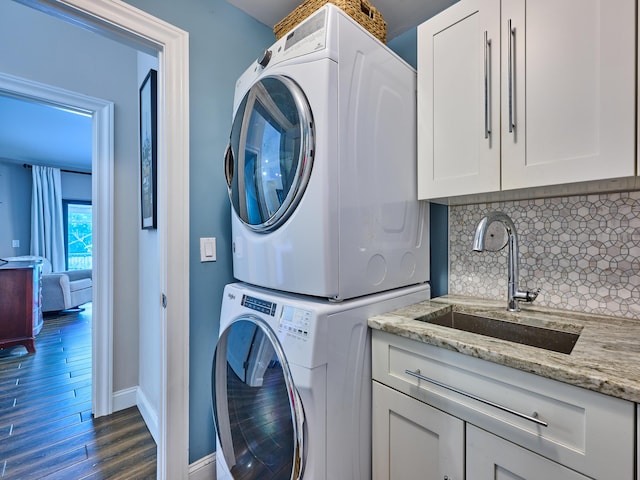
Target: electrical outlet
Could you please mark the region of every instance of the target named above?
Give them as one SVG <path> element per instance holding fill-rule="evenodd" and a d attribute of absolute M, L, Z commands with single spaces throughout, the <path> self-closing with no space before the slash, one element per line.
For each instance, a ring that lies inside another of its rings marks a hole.
<path fill-rule="evenodd" d="M 12 240 L 12 247 L 15 248 L 19 248 L 20 246 L 20 241 L 18 240 Z"/>

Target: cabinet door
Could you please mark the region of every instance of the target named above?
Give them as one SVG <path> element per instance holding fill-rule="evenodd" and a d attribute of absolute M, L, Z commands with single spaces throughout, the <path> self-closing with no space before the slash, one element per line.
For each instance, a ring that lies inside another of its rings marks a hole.
<path fill-rule="evenodd" d="M 502 0 L 502 190 L 635 175 L 635 104 L 635 0 Z"/>
<path fill-rule="evenodd" d="M 587 480 L 588 478 L 576 472 L 478 428 L 467 423 L 466 431 L 467 435 L 466 444 L 467 448 L 466 469 L 468 479 L 479 480 Z"/>
<path fill-rule="evenodd" d="M 428 480 L 441 480 L 445 478 L 452 480 L 463 480 L 464 450 L 464 422 L 410 397 L 374 381 L 372 397 L 373 417 L 372 429 L 373 445 L 373 480 L 394 480 L 405 479 Z"/>
<path fill-rule="evenodd" d="M 418 27 L 418 197 L 425 199 L 500 190 L 500 72 L 499 68 L 500 52 L 499 0 L 462 0 Z"/>

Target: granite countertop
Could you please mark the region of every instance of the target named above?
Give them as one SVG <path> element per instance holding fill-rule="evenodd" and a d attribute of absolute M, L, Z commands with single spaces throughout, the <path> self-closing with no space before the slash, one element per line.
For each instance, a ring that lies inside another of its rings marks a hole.
<path fill-rule="evenodd" d="M 640 321 L 629 319 L 546 308 L 530 304 L 521 304 L 522 311 L 517 313 L 506 312 L 506 301 L 487 300 L 457 295 L 448 295 L 408 306 L 388 313 L 369 318 L 369 327 L 440 347 L 612 396 L 640 403 Z M 479 315 L 491 318 L 581 334 L 570 354 L 565 354 L 427 323 L 414 318 L 428 319 L 437 317 L 452 310 Z"/>

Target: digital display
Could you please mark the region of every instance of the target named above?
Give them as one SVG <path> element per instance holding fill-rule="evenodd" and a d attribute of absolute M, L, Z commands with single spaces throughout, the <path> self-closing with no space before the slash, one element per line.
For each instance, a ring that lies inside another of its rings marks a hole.
<path fill-rule="evenodd" d="M 251 296 L 243 295 L 241 305 L 245 307 L 271 316 L 275 315 L 277 304 L 272 302 L 267 301 Z"/>
<path fill-rule="evenodd" d="M 282 310 L 281 317 L 279 323 L 279 330 L 287 335 L 296 337 L 305 340 L 309 337 L 313 312 L 306 310 L 285 305 Z"/>

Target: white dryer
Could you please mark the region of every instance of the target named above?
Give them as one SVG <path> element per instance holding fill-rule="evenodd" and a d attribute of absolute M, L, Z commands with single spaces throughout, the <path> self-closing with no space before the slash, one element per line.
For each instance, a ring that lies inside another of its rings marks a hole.
<path fill-rule="evenodd" d="M 416 71 L 333 4 L 326 5 L 274 44 L 237 80 L 234 104 L 234 120 L 225 159 L 225 170 L 232 208 L 233 277 L 252 284 L 289 292 L 341 300 L 427 281 L 429 274 L 429 251 L 428 204 L 417 201 L 416 156 Z"/>
<path fill-rule="evenodd" d="M 371 365 L 370 336 L 367 324 L 368 317 L 429 299 L 429 285 L 413 286 L 338 303 L 327 300 L 282 293 L 238 283 L 226 285 L 222 304 L 220 333 L 212 365 L 212 397 L 217 436 L 217 479 L 272 480 L 371 480 Z"/>

